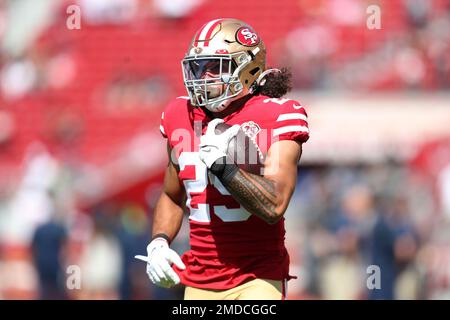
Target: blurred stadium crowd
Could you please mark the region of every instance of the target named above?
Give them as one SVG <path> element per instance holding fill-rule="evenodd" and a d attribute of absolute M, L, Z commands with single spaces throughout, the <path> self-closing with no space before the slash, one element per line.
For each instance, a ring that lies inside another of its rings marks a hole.
<path fill-rule="evenodd" d="M 166 159 L 164 142 L 158 131 L 160 115 L 166 102 L 178 95 L 184 95 L 180 63 L 189 40 L 204 22 L 217 17 L 235 17 L 248 22 L 259 32 L 269 50 L 269 65 L 291 67 L 294 90 L 290 96 L 301 101 L 304 93 L 329 94 L 395 94 L 401 97 L 422 94 L 447 94 L 450 86 L 450 3 L 445 0 L 422 1 L 418 0 L 286 0 L 283 5 L 271 1 L 153 0 L 0 0 L 0 299 L 172 299 L 182 297 L 182 288 L 166 290 L 150 286 L 143 263 L 133 259 L 134 255 L 144 253 L 150 234 L 152 210 L 160 190 Z M 289 299 L 450 299 L 450 130 L 448 135 L 438 142 L 428 140 L 407 158 L 387 157 L 373 161 L 353 160 L 342 162 L 327 158 L 301 163 L 297 188 L 287 213 L 287 244 L 291 254 L 292 272 L 300 278 L 289 283 Z M 381 8 L 382 27 L 379 31 L 366 28 L 366 7 L 375 4 Z M 372 265 L 380 266 L 381 289 L 367 289 L 367 268 Z M 70 30 L 66 20 L 74 13 L 66 8 L 75 4 L 81 9 L 81 28 Z M 173 246 L 180 253 L 188 248 L 188 231 L 185 222 Z M 311 123 L 312 137 L 304 149 L 305 157 L 314 144 L 314 127 Z M 81 272 L 79 288 L 74 273 L 67 266 L 78 266 Z M 315 109 L 312 104 L 308 110 L 312 118 Z"/>

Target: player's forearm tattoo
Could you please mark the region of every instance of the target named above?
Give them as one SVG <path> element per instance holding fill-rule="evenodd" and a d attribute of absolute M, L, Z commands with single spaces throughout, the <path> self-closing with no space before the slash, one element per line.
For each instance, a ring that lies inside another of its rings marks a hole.
<path fill-rule="evenodd" d="M 261 176 L 246 172 L 240 169 L 235 171 L 232 176 L 227 178 L 219 177 L 222 183 L 235 199 L 251 213 L 258 216 L 268 223 L 273 223 L 277 222 L 279 217 L 276 212 L 277 202 L 275 187 L 274 183 L 268 179 Z"/>

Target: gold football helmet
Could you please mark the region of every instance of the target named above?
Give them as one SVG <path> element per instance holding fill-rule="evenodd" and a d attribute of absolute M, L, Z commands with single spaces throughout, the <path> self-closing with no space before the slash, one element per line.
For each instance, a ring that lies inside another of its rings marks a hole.
<path fill-rule="evenodd" d="M 191 42 L 182 64 L 184 83 L 190 98 L 191 104 L 198 107 L 204 107 L 213 112 L 219 112 L 223 110 L 233 101 L 254 91 L 258 85 L 259 80 L 266 67 L 266 50 L 263 42 L 255 31 L 248 25 L 240 20 L 227 18 L 212 20 L 207 23 L 198 30 Z"/>

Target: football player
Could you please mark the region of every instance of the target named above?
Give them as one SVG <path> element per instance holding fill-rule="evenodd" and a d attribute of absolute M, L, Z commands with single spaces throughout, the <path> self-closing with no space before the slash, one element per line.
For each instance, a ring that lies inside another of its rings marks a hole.
<path fill-rule="evenodd" d="M 247 23 L 234 19 L 216 19 L 205 24 L 195 35 L 182 62 L 184 81 L 188 96 L 175 98 L 166 108 L 162 115 L 160 131 L 167 140 L 169 160 L 165 175 L 164 186 L 153 215 L 152 240 L 147 248 L 147 256 L 136 256 L 147 263 L 147 274 L 155 285 L 168 288 L 181 283 L 185 285 L 185 299 L 282 299 L 286 296 L 285 283 L 292 277 L 289 273 L 289 256 L 284 244 L 285 230 L 283 217 L 296 184 L 297 167 L 302 151 L 302 145 L 309 137 L 306 111 L 299 102 L 282 97 L 290 88 L 290 75 L 287 70 L 266 69 L 266 48 L 259 36 Z M 262 174 L 248 173 L 232 161 L 226 161 L 229 142 L 236 136 L 239 130 L 243 130 L 257 146 L 264 158 Z M 190 235 L 190 249 L 180 257 L 170 246 L 180 228 L 185 210 L 189 213 Z M 219 134 L 215 129 L 223 121 L 230 127 Z"/>

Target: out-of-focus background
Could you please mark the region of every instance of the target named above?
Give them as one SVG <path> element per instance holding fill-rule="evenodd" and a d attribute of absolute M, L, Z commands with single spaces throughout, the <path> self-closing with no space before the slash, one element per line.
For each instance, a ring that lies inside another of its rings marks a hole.
<path fill-rule="evenodd" d="M 158 132 L 160 114 L 169 100 L 184 93 L 180 63 L 191 37 L 206 21 L 220 17 L 236 17 L 252 25 L 266 43 L 269 66 L 292 68 L 294 89 L 289 96 L 300 101 L 308 109 L 311 132 L 300 165 L 298 185 L 287 213 L 287 243 L 291 256 L 291 273 L 299 277 L 289 283 L 288 299 L 450 299 L 450 2 L 445 0 L 288 0 L 284 1 L 238 0 L 217 1 L 209 0 L 0 0 L 0 299 L 176 299 L 182 297 L 182 287 L 172 290 L 158 289 L 150 284 L 145 273 L 145 264 L 133 259 L 134 254 L 143 254 L 149 239 L 152 211 L 161 187 L 163 171 L 166 164 L 165 142 Z M 180 253 L 188 248 L 188 230 L 185 222 L 173 246 Z M 381 15 L 381 29 L 367 28 L 378 8 Z M 381 273 L 380 283 L 371 278 L 378 269 Z"/>

